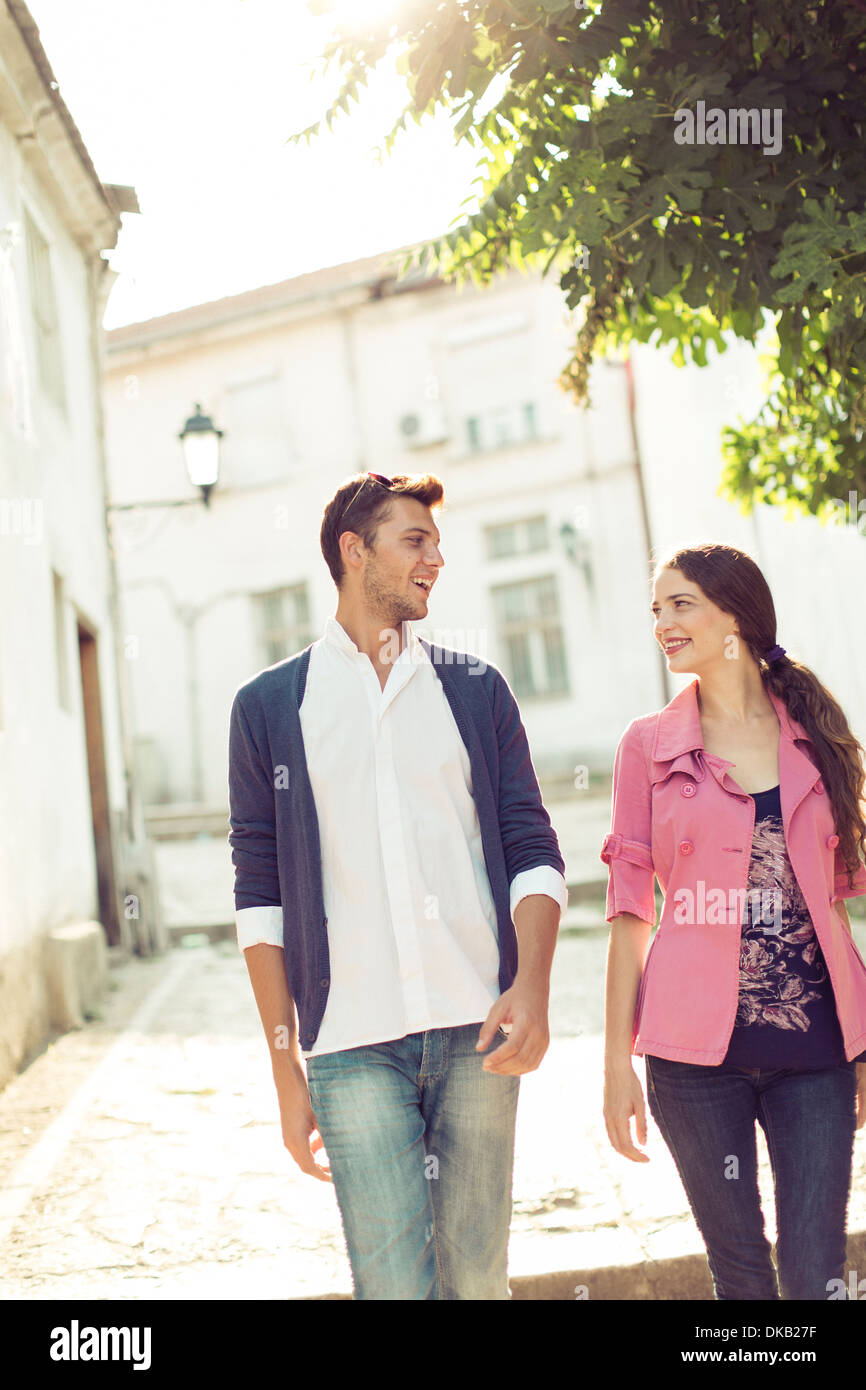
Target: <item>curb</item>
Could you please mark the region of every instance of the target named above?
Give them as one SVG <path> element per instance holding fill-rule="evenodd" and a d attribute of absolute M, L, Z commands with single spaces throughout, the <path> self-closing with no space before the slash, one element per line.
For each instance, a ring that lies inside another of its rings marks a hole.
<path fill-rule="evenodd" d="M 610 1266 L 592 1269 L 555 1271 L 534 1275 L 511 1275 L 509 1281 L 512 1301 L 714 1301 L 713 1285 L 706 1258 L 703 1254 L 677 1257 L 634 1265 Z M 846 1271 L 863 1269 L 866 1278 L 866 1231 L 848 1233 Z M 350 1293 L 329 1293 L 292 1301 L 353 1301 Z M 585 1291 L 584 1298 L 576 1298 L 576 1291 Z"/>

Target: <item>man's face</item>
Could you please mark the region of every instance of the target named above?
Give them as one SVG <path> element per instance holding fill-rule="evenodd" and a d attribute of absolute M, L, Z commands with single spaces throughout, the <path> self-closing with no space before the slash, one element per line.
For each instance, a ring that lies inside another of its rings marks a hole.
<path fill-rule="evenodd" d="M 379 523 L 373 549 L 365 551 L 365 564 L 360 577 L 364 606 L 388 627 L 395 628 L 402 622 L 422 619 L 427 615 L 429 593 L 444 561 L 438 547 L 441 538 L 429 508 L 415 498 L 395 497 L 391 499 L 390 519 Z"/>

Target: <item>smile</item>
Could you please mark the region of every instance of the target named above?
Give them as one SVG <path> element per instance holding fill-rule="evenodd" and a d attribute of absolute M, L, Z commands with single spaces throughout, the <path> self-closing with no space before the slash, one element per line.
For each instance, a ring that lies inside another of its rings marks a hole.
<path fill-rule="evenodd" d="M 430 580 L 419 578 L 414 578 L 412 582 L 422 587 L 428 592 L 432 586 L 432 580 Z"/>
<path fill-rule="evenodd" d="M 681 649 L 689 643 L 690 639 L 678 639 L 669 643 L 665 643 L 664 648 L 666 654 L 671 654 Z"/>

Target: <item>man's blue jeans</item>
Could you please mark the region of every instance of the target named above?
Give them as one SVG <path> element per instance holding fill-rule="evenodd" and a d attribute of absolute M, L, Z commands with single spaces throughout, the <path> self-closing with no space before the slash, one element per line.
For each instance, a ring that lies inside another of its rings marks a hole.
<path fill-rule="evenodd" d="M 491 1300 L 508 1299 L 507 1267 L 515 1125 L 520 1076 L 488 1074 L 481 1066 L 486 1054 L 475 1050 L 480 1023 L 416 1032 L 397 1040 L 307 1058 L 307 1075 L 313 1113 L 328 1156 L 351 1265 L 355 1299 L 406 1300 L 449 1299 Z M 486 1051 L 491 1053 L 507 1036 L 500 1028 Z"/>
<path fill-rule="evenodd" d="M 676 1164 L 706 1249 L 717 1300 L 773 1300 L 781 1297 L 787 1300 L 827 1300 L 829 1279 L 845 1279 L 846 1226 L 855 1126 L 856 1067 L 853 1061 L 826 1070 L 808 1071 L 703 1066 L 646 1056 L 648 1105 Z M 756 1119 L 765 1132 L 775 1187 L 778 1283 L 765 1233 L 757 1177 Z"/>

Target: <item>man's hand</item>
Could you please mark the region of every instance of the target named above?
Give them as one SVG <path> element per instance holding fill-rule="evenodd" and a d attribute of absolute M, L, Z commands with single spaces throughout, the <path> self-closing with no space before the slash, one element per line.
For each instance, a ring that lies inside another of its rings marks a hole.
<path fill-rule="evenodd" d="M 548 990 L 540 986 L 531 987 L 517 981 L 500 996 L 491 1008 L 481 1028 L 476 1050 L 484 1052 L 495 1036 L 497 1026 L 512 1024 L 508 1040 L 501 1043 L 483 1062 L 483 1068 L 489 1072 L 505 1075 L 519 1075 L 537 1069 L 549 1047 L 548 1005 Z"/>
<path fill-rule="evenodd" d="M 286 1059 L 285 1065 L 273 1068 L 279 1103 L 283 1142 L 299 1168 L 305 1173 L 327 1182 L 332 1181 L 322 1138 L 317 1129 L 315 1117 L 311 1106 L 308 1086 L 303 1068 L 295 1059 Z M 325 1159 L 325 1164 L 317 1164 L 314 1155 L 321 1151 Z"/>
<path fill-rule="evenodd" d="M 858 1062 L 856 1066 L 857 1089 L 856 1098 L 856 1122 L 855 1129 L 861 1129 L 866 1123 L 866 1063 Z"/>
<path fill-rule="evenodd" d="M 270 1053 L 272 1071 L 278 1096 L 284 1145 L 303 1172 L 325 1181 L 332 1180 L 312 1109 L 306 1075 L 299 1051 L 295 1007 L 289 988 L 284 965 L 283 947 L 262 941 L 244 949 L 244 955 Z M 317 1164 L 313 1156 L 321 1150 L 327 1164 Z"/>
<path fill-rule="evenodd" d="M 518 942 L 518 969 L 511 987 L 502 993 L 492 1006 L 480 1031 L 476 1050 L 485 1051 L 492 1041 L 498 1026 L 512 1025 L 508 1039 L 500 1044 L 482 1063 L 487 1072 L 505 1075 L 518 1075 L 537 1069 L 549 1046 L 548 1004 L 551 966 L 560 917 L 560 904 L 545 892 L 523 896 L 514 909 L 513 919 Z"/>

